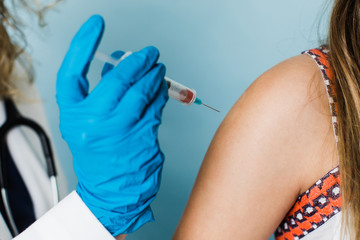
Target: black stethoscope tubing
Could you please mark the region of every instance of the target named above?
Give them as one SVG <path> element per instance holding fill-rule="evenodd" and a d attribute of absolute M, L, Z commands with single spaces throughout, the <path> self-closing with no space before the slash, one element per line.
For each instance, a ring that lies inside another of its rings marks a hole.
<path fill-rule="evenodd" d="M 19 235 L 19 233 L 15 224 L 9 203 L 7 191 L 8 187 L 7 167 L 6 154 L 9 150 L 7 142 L 7 136 L 9 132 L 13 129 L 17 127 L 24 126 L 29 128 L 35 132 L 38 135 L 44 155 L 46 163 L 47 169 L 47 173 L 50 179 L 53 191 L 53 195 L 54 205 L 58 202 L 59 195 L 58 190 L 56 179 L 56 169 L 54 160 L 53 153 L 51 146 L 50 141 L 47 135 L 40 125 L 35 122 L 34 121 L 24 117 L 20 114 L 12 100 L 8 98 L 4 100 L 6 115 L 6 121 L 0 128 L 0 180 L 1 196 L 4 203 L 6 217 L 8 218 L 10 224 L 9 228 L 13 236 Z"/>

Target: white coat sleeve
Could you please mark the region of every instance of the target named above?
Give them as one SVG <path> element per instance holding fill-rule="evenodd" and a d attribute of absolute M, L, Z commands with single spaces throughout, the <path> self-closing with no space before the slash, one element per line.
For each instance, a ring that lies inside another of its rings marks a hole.
<path fill-rule="evenodd" d="M 70 194 L 23 232 L 14 239 L 15 240 L 59 240 L 77 240 L 81 239 L 94 240 L 114 240 L 114 238 L 103 226 L 92 213 L 78 195 L 75 191 Z"/>

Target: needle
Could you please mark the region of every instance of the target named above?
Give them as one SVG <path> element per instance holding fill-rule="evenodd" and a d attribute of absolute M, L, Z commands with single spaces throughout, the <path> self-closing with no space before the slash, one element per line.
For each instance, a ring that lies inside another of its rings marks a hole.
<path fill-rule="evenodd" d="M 207 105 L 203 103 L 201 104 L 217 112 L 221 112 L 220 111 L 214 108 Z"/>

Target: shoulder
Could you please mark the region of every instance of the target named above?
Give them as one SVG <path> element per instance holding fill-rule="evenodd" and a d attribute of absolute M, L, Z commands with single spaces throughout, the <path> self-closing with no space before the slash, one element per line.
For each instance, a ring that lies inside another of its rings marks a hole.
<path fill-rule="evenodd" d="M 234 127 L 245 119 L 265 135 L 270 136 L 268 144 L 284 156 L 283 161 L 274 160 L 274 166 L 278 165 L 287 166 L 289 171 L 298 178 L 297 185 L 299 193 L 303 192 L 330 170 L 338 164 L 337 159 L 336 145 L 331 122 L 331 117 L 328 98 L 325 85 L 319 68 L 314 60 L 306 54 L 302 54 L 288 59 L 276 65 L 256 79 L 238 100 L 229 114 L 228 119 L 234 119 Z"/>
<path fill-rule="evenodd" d="M 304 105 L 312 104 L 318 111 L 328 110 L 327 103 L 328 105 L 324 84 L 319 69 L 312 58 L 304 54 L 290 58 L 278 64 L 263 74 L 251 84 L 249 88 L 246 90 L 237 103 L 240 103 L 244 101 L 251 101 L 255 103 L 262 103 L 266 104 L 266 107 L 276 111 L 288 113 L 290 117 L 292 112 L 302 110 L 298 108 Z M 278 108 L 279 106 L 275 103 L 281 103 L 282 108 Z M 286 106 L 292 107 L 284 111 Z"/>
<path fill-rule="evenodd" d="M 263 74 L 253 82 L 241 96 L 228 114 L 227 118 L 248 118 L 253 121 L 257 120 L 261 117 L 274 122 L 283 123 L 282 128 L 290 128 L 294 131 L 298 131 L 300 126 L 309 125 L 309 122 L 300 121 L 318 114 L 329 114 L 328 102 L 324 84 L 319 69 L 311 58 L 306 55 L 299 55 L 286 60 L 278 64 Z M 244 110 L 248 114 L 244 117 Z"/>

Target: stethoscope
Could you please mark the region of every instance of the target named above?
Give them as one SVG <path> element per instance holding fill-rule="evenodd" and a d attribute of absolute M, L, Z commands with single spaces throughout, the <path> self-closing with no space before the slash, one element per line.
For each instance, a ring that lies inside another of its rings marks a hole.
<path fill-rule="evenodd" d="M 11 99 L 4 99 L 5 108 L 6 116 L 6 121 L 0 128 L 0 179 L 1 197 L 4 204 L 5 211 L 5 215 L 8 219 L 9 225 L 8 227 L 14 237 L 19 234 L 19 232 L 16 226 L 10 206 L 8 196 L 7 187 L 8 189 L 7 172 L 7 153 L 10 153 L 6 139 L 8 134 L 12 129 L 20 126 L 24 126 L 29 128 L 35 132 L 39 137 L 42 148 L 45 158 L 47 169 L 48 176 L 49 176 L 52 188 L 53 202 L 55 206 L 59 200 L 59 193 L 56 178 L 56 172 L 52 150 L 49 139 L 44 130 L 35 122 L 29 119 L 22 116 Z"/>

